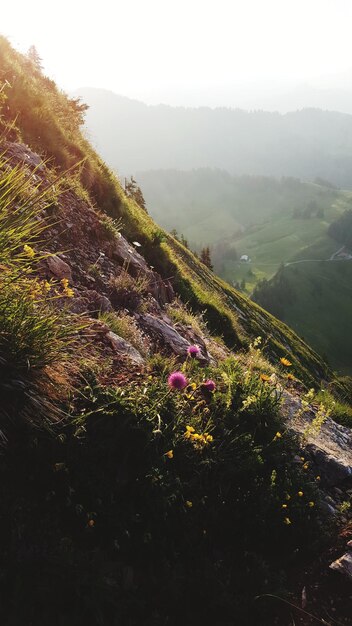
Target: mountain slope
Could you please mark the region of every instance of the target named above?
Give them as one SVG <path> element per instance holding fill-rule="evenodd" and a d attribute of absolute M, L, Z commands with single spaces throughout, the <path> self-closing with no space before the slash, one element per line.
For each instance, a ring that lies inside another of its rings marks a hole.
<path fill-rule="evenodd" d="M 339 623 L 349 623 L 343 583 L 336 594 L 327 567 L 343 546 L 335 531 L 329 532 L 328 504 L 348 532 L 345 504 L 352 475 L 349 429 L 328 419 L 331 411 L 338 412 L 331 391 L 340 397 L 349 387 L 333 378 L 320 358 L 283 325 L 213 275 L 187 249 L 156 226 L 145 212 L 124 195 L 116 180 L 79 133 L 80 103 L 70 103 L 35 67 L 0 40 L 0 68 L 12 77 L 12 86 L 2 82 L 0 184 L 0 475 L 0 548 L 2 560 L 0 599 L 3 624 L 15 626 L 25 623 L 80 626 L 238 623 L 289 626 L 296 609 L 267 602 L 268 594 L 287 593 L 296 606 L 304 583 L 317 576 L 316 561 L 320 568 L 319 585 L 308 607 L 320 616 L 337 603 Z M 85 164 L 65 172 L 77 155 L 86 157 Z M 349 406 L 338 404 L 345 421 L 351 420 Z M 313 432 L 326 417 L 320 440 Z M 315 385 L 316 391 L 308 390 L 300 377 Z M 322 373 L 326 378 L 323 391 L 318 390 Z M 298 426 L 308 431 L 308 446 Z M 213 331 L 221 332 L 232 352 Z M 192 311 L 174 293 L 191 303 Z M 107 210 L 124 222 L 108 217 Z M 317 405 L 323 392 L 325 405 Z"/>
<path fill-rule="evenodd" d="M 206 108 L 190 109 L 160 105 L 151 107 L 104 90 L 86 88 L 74 92 L 90 105 L 85 126 L 109 165 L 122 175 L 135 175 L 137 171 L 163 168 L 184 170 L 207 167 L 224 169 L 233 174 L 253 174 L 278 177 L 293 176 L 310 180 L 320 176 L 341 187 L 352 188 L 350 169 L 352 154 L 352 115 L 314 109 L 307 109 L 286 114 L 220 108 L 214 109 Z"/>

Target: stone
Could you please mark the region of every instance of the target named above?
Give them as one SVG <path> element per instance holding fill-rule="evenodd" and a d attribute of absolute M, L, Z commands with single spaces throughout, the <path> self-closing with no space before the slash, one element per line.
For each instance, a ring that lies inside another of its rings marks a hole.
<path fill-rule="evenodd" d="M 152 333 L 156 334 L 163 344 L 169 348 L 177 355 L 185 357 L 187 356 L 187 350 L 191 344 L 186 338 L 182 336 L 172 324 L 171 320 L 165 316 L 162 319 L 147 313 L 143 315 L 137 316 L 142 327 L 146 330 L 147 334 Z M 206 363 L 210 360 L 203 341 L 199 347 L 201 351 L 199 356 L 196 358 L 202 363 Z"/>
<path fill-rule="evenodd" d="M 329 567 L 331 569 L 347 576 L 352 583 L 352 551 L 348 550 L 343 556 L 331 563 Z"/>
<path fill-rule="evenodd" d="M 121 356 L 128 357 L 130 360 L 139 365 L 144 365 L 144 359 L 140 353 L 127 341 L 121 337 L 111 331 L 106 334 L 106 337 L 109 341 L 114 351 Z"/>
<path fill-rule="evenodd" d="M 94 290 L 88 290 L 85 292 L 85 296 L 88 300 L 88 307 L 91 312 L 109 312 L 113 311 L 112 305 L 109 299 L 105 296 L 101 294 Z"/>
<path fill-rule="evenodd" d="M 72 281 L 72 274 L 70 266 L 63 260 L 59 256 L 55 255 L 51 255 L 44 259 L 44 262 L 52 276 L 59 280 L 68 279 L 71 284 Z"/>

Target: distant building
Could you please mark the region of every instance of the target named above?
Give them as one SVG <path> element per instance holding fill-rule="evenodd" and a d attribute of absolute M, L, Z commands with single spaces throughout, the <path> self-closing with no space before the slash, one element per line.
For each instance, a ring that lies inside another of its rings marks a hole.
<path fill-rule="evenodd" d="M 250 262 L 251 258 L 250 260 L 249 256 L 244 254 L 240 258 L 240 262 L 246 263 Z"/>

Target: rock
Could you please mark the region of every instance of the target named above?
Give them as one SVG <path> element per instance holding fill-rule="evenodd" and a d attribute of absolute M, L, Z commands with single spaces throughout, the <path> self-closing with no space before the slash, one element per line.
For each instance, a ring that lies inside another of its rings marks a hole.
<path fill-rule="evenodd" d="M 44 259 L 44 263 L 48 269 L 51 275 L 52 276 L 59 280 L 61 280 L 65 278 L 72 282 L 72 274 L 70 266 L 63 260 L 59 256 L 55 255 L 51 255 Z"/>
<path fill-rule="evenodd" d="M 348 550 L 343 556 L 331 563 L 329 567 L 331 569 L 347 576 L 352 583 L 352 551 Z"/>
<path fill-rule="evenodd" d="M 303 407 L 300 398 L 285 390 L 283 393 L 282 414 L 287 423 L 289 430 L 300 437 L 304 456 L 308 455 L 315 465 L 315 471 L 319 474 L 326 485 L 336 487 L 343 483 L 343 490 L 349 487 L 352 481 L 352 430 L 337 423 L 328 416 L 319 427 L 314 428 L 314 420 L 319 409 L 313 406 Z"/>
<path fill-rule="evenodd" d="M 335 486 L 340 483 L 352 478 L 352 468 L 350 463 L 341 457 L 338 457 L 329 453 L 315 444 L 310 443 L 306 445 L 305 449 L 310 455 L 317 467 L 317 470 L 321 476 L 323 476 L 326 483 L 331 486 Z"/>
<path fill-rule="evenodd" d="M 120 355 L 125 356 L 132 360 L 135 363 L 139 365 L 144 365 L 144 359 L 138 351 L 128 342 L 116 334 L 110 331 L 106 335 L 106 337 L 109 341 L 114 351 Z"/>
<path fill-rule="evenodd" d="M 42 160 L 40 156 L 25 145 L 11 142 L 6 142 L 6 156 L 11 157 L 16 163 L 21 162 L 26 164 L 33 168 L 33 170 L 35 167 L 37 171 L 44 171 L 44 165 Z"/>
<path fill-rule="evenodd" d="M 185 357 L 187 354 L 187 349 L 191 344 L 185 337 L 184 338 L 172 324 L 171 320 L 166 315 L 161 319 L 150 314 L 139 315 L 138 317 L 140 324 L 146 330 L 147 334 L 154 333 L 162 342 L 166 346 L 176 354 Z M 203 340 L 199 346 L 201 351 L 199 356 L 196 358 L 202 363 L 209 363 L 209 357 Z"/>
<path fill-rule="evenodd" d="M 136 277 L 144 274 L 151 278 L 153 273 L 149 268 L 144 258 L 129 244 L 125 238 L 122 235 L 112 241 L 107 242 L 107 246 L 105 252 L 106 256 L 114 260 L 117 260 L 132 276 Z"/>
<path fill-rule="evenodd" d="M 88 300 L 88 308 L 90 312 L 109 312 L 113 311 L 112 305 L 109 299 L 105 296 L 101 294 L 94 290 L 88 290 L 85 292 L 85 296 Z"/>

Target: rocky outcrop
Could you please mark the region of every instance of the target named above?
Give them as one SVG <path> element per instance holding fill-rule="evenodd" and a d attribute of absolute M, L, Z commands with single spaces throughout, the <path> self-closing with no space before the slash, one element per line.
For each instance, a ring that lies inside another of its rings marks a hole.
<path fill-rule="evenodd" d="M 186 357 L 187 355 L 187 350 L 191 344 L 186 338 L 179 333 L 175 326 L 173 326 L 171 320 L 165 316 L 162 319 L 150 314 L 146 314 L 137 316 L 138 321 L 147 334 L 150 334 L 156 336 L 164 347 L 166 347 L 176 355 Z M 200 355 L 197 357 L 199 361 L 205 363 L 209 362 L 209 358 L 204 341 L 202 340 L 199 345 L 200 351 Z"/>
<path fill-rule="evenodd" d="M 282 413 L 289 429 L 300 437 L 305 456 L 309 457 L 322 479 L 324 484 L 330 487 L 337 486 L 342 483 L 352 483 L 352 430 L 337 423 L 328 416 L 324 417 L 323 422 L 315 427 L 314 422 L 318 413 L 318 408 L 311 405 L 307 407 L 303 406 L 301 398 L 284 390 L 283 394 Z"/>
<path fill-rule="evenodd" d="M 347 576 L 352 583 L 352 540 L 348 542 L 347 547 L 348 548 L 346 552 L 343 556 L 331 563 L 330 568 L 331 569 L 340 573 Z"/>
<path fill-rule="evenodd" d="M 138 365 L 144 365 L 144 359 L 140 353 L 127 341 L 111 331 L 106 334 L 106 337 L 109 341 L 113 349 L 117 354 L 121 356 L 126 357 Z"/>

